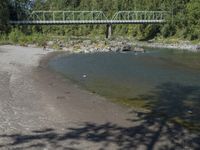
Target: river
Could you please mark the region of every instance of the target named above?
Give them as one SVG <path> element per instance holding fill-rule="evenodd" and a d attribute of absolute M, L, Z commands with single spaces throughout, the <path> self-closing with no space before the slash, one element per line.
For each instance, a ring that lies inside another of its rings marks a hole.
<path fill-rule="evenodd" d="M 79 54 L 64 55 L 56 57 L 49 61 L 49 65 L 52 69 L 62 74 L 67 78 L 84 88 L 88 90 L 121 103 L 136 107 L 143 107 L 165 113 L 169 116 L 176 117 L 191 121 L 200 122 L 200 53 L 196 53 L 182 50 L 164 49 L 156 49 L 146 48 L 146 53 L 140 53 L 129 52 L 123 53 L 113 53 L 115 52 L 105 53 Z"/>

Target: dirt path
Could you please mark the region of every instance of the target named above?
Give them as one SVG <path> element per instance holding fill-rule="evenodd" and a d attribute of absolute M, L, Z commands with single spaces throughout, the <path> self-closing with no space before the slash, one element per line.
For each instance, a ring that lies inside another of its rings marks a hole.
<path fill-rule="evenodd" d="M 82 90 L 77 86 L 64 79 L 59 75 L 50 71 L 46 68 L 45 61 L 39 65 L 40 59 L 48 53 L 39 48 L 28 48 L 16 46 L 0 46 L 0 149 L 29 149 L 46 150 L 63 149 L 70 150 L 83 149 L 87 150 L 120 149 L 158 149 L 163 147 L 180 149 L 199 148 L 199 136 L 188 132 L 180 127 L 175 126 L 162 120 L 158 120 L 149 116 L 144 119 L 144 114 L 134 112 L 110 102 L 103 98 L 89 92 Z"/>

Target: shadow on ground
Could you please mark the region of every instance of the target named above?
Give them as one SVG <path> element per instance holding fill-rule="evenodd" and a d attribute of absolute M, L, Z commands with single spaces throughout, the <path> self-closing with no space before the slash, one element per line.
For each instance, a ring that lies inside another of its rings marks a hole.
<path fill-rule="evenodd" d="M 153 109 L 149 112 L 138 112 L 134 111 L 130 113 L 137 113 L 138 118 L 129 118 L 129 121 L 133 122 L 133 126 L 129 127 L 124 127 L 108 122 L 104 124 L 97 124 L 90 122 L 86 122 L 79 126 L 71 128 L 68 128 L 64 131 L 59 131 L 55 129 L 45 129 L 36 131 L 32 131 L 28 134 L 8 134 L 0 135 L 0 141 L 6 141 L 0 145 L 0 148 L 37 149 L 41 149 L 49 146 L 55 149 L 65 149 L 69 150 L 84 149 L 97 149 L 101 150 L 106 149 L 120 149 L 124 150 L 135 149 L 142 149 L 151 150 L 155 149 L 164 150 L 171 150 L 175 149 L 178 150 L 189 149 L 196 150 L 200 149 L 200 136 L 199 131 L 195 130 L 192 132 L 188 131 L 179 124 L 177 124 L 172 121 L 174 118 L 178 118 L 187 122 L 193 122 L 194 124 L 198 124 L 200 120 L 200 87 L 191 86 L 187 86 L 175 83 L 165 83 L 155 88 L 155 90 L 146 95 L 141 95 L 136 99 L 147 100 Z"/>

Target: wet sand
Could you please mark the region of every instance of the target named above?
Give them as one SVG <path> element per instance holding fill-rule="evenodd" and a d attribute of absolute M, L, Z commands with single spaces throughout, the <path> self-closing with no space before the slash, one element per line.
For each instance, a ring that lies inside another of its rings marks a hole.
<path fill-rule="evenodd" d="M 48 60 L 58 54 L 47 51 L 43 51 L 42 48 L 31 48 L 15 46 L 0 46 L 0 149 L 21 149 L 52 150 L 59 149 L 74 150 L 83 149 L 87 150 L 122 149 L 159 149 L 165 147 L 176 149 L 190 148 L 195 149 L 199 148 L 199 136 L 188 131 L 180 127 L 153 117 L 144 113 L 137 112 L 110 102 L 104 98 L 84 90 L 79 87 L 48 68 Z"/>

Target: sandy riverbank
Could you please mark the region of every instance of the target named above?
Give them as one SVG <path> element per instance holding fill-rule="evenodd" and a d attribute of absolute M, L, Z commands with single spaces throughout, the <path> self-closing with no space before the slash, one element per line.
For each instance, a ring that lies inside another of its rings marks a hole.
<path fill-rule="evenodd" d="M 46 55 L 52 51 L 44 51 L 40 48 L 31 48 L 6 45 L 8 46 L 0 46 L 0 127 L 0 149 L 8 149 L 12 148 L 27 149 L 45 149 L 43 148 L 52 149 L 64 149 L 64 147 L 69 147 L 85 149 L 97 149 L 103 146 L 103 144 L 87 141 L 86 137 L 82 139 L 78 138 L 75 140 L 69 134 L 69 139 L 64 137 L 67 133 L 69 128 L 77 128 L 85 126 L 88 124 L 99 125 L 108 123 L 126 127 L 132 124 L 126 120 L 130 117 L 134 117 L 134 114 L 129 114 L 128 111 L 121 107 L 106 101 L 105 99 L 83 90 L 67 81 L 57 74 L 52 72 L 46 68 L 46 61 L 55 54 Z M 73 140 L 75 143 L 77 139 L 78 144 L 70 144 Z M 88 127 L 88 131 L 82 131 L 86 134 L 90 130 Z M 63 140 L 59 139 L 63 136 Z M 43 58 L 43 61 L 39 61 Z"/>
<path fill-rule="evenodd" d="M 167 122 L 150 114 L 145 114 L 140 112 L 130 111 L 125 108 L 112 103 L 101 97 L 81 89 L 64 78 L 60 75 L 48 69 L 48 60 L 56 55 L 50 51 L 44 51 L 40 48 L 31 48 L 7 45 L 9 46 L 0 46 L 0 149 L 31 149 L 42 150 L 46 149 L 51 150 L 59 149 L 61 150 L 65 149 L 98 150 L 103 149 L 107 150 L 126 149 L 159 149 L 163 147 L 168 147 L 172 149 L 197 149 L 200 147 L 199 143 L 200 137 L 180 127 Z"/>

